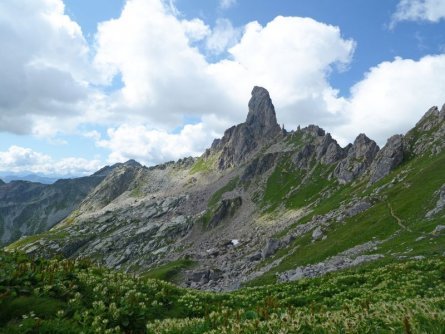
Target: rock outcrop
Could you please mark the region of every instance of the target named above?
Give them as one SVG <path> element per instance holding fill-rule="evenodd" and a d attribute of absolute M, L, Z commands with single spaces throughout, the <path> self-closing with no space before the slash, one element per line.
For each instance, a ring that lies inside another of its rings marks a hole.
<path fill-rule="evenodd" d="M 236 166 L 249 158 L 251 153 L 280 134 L 281 130 L 277 122 L 276 117 L 275 110 L 267 90 L 261 87 L 254 87 L 251 98 L 248 105 L 249 110 L 246 122 L 230 128 L 226 130 L 223 137 L 214 141 L 209 152 L 220 152 L 218 160 L 218 167 L 222 170 Z"/>
<path fill-rule="evenodd" d="M 401 135 L 395 135 L 388 139 L 386 144 L 377 154 L 375 158 L 370 167 L 370 184 L 374 183 L 378 181 L 390 173 L 394 169 L 400 165 L 403 161 L 404 157 L 404 137 Z"/>
<path fill-rule="evenodd" d="M 445 209 L 445 183 L 436 193 L 438 197 L 438 199 L 434 208 L 426 213 L 425 217 L 427 218 L 431 218 L 438 214 Z"/>
<path fill-rule="evenodd" d="M 360 134 L 355 140 L 352 146 L 348 149 L 346 158 L 338 164 L 334 171 L 334 177 L 335 175 L 341 184 L 349 183 L 364 173 L 371 164 L 379 151 L 378 145 L 364 134 Z"/>
<path fill-rule="evenodd" d="M 437 106 L 430 108 L 413 129 L 408 132 L 405 137 L 405 144 L 407 152 L 412 155 L 422 155 L 427 153 L 437 155 L 445 149 L 445 104 L 440 111 Z"/>

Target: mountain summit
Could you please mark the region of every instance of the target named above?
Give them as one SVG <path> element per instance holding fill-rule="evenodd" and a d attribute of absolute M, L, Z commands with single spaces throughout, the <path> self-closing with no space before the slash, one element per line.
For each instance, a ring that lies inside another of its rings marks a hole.
<path fill-rule="evenodd" d="M 249 110 L 245 124 L 252 129 L 255 137 L 264 136 L 271 139 L 279 133 L 280 128 L 277 122 L 275 110 L 274 106 L 267 90 L 261 87 L 255 86 L 252 91 L 252 96 L 248 104 Z"/>
<path fill-rule="evenodd" d="M 281 131 L 276 119 L 275 110 L 268 92 L 265 88 L 255 86 L 252 91 L 252 96 L 248 104 L 249 110 L 247 117 L 246 122 L 230 128 L 226 130 L 223 137 L 214 141 L 208 154 L 212 152 L 219 154 L 218 163 L 219 168 L 223 170 L 235 166 L 249 158 L 254 151 L 281 133 Z"/>

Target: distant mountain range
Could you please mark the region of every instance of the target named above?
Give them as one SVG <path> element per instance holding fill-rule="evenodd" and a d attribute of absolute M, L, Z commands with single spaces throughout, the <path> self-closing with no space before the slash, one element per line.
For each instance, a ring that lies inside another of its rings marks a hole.
<path fill-rule="evenodd" d="M 0 185 L 0 231 L 4 245 L 11 242 L 6 248 L 49 257 L 59 254 L 72 258 L 89 258 L 111 268 L 146 274 L 160 273 L 184 286 L 208 290 L 232 290 L 244 285 L 255 285 L 291 281 L 320 275 L 372 262 L 376 264 L 445 255 L 445 108 L 432 107 L 408 133 L 393 135 L 382 149 L 364 134 L 359 134 L 353 143 L 342 148 L 324 129 L 314 125 L 288 132 L 279 127 L 272 101 L 266 89 L 255 87 L 248 105 L 249 109 L 246 121 L 230 128 L 199 158 L 187 158 L 147 168 L 134 161 L 107 167 L 89 177 L 57 182 L 52 185 L 18 182 Z"/>
<path fill-rule="evenodd" d="M 18 174 L 4 173 L 0 173 L 0 179 L 3 181 L 7 183 L 11 181 L 26 181 L 39 183 L 46 184 L 52 184 L 58 180 L 58 179 L 62 179 L 64 177 L 50 177 L 37 174 Z"/>

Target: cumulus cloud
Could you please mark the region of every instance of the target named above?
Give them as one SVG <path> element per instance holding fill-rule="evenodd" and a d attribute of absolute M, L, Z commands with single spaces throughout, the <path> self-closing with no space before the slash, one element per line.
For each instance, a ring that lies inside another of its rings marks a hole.
<path fill-rule="evenodd" d="M 63 2 L 59 0 L 37 0 L 32 2 L 14 1 L 1 1 L 0 6 L 0 71 L 0 130 L 21 134 L 33 132 L 35 128 L 35 119 L 39 117 L 57 117 L 61 119 L 81 113 L 80 104 L 88 98 L 88 82 L 91 78 L 88 56 L 89 49 L 78 24 L 65 15 Z"/>
<path fill-rule="evenodd" d="M 397 6 L 396 12 L 392 15 L 392 26 L 401 21 L 424 21 L 437 22 L 440 20 L 445 18 L 445 0 L 400 0 Z"/>
<path fill-rule="evenodd" d="M 280 122 L 290 129 L 313 123 L 323 126 L 339 138 L 351 141 L 358 132 L 366 132 L 381 143 L 394 132 L 402 132 L 413 124 L 432 103 L 441 104 L 444 85 L 443 56 L 428 56 L 417 61 L 398 58 L 371 68 L 362 81 L 353 86 L 350 98 L 342 97 L 329 81 L 331 72 L 347 70 L 354 54 L 355 42 L 342 36 L 340 28 L 307 18 L 279 16 L 266 24 L 252 22 L 235 29 L 229 20 L 219 19 L 213 28 L 199 18 L 184 19 L 170 1 L 154 0 L 127 0 L 120 17 L 99 24 L 93 48 L 88 46 L 78 25 L 65 14 L 62 0 L 38 0 L 24 4 L 12 0 L 0 3 L 0 45 L 5 52 L 0 53 L 0 131 L 48 136 L 57 131 L 75 131 L 78 124 L 96 124 L 109 129 L 104 139 L 97 131 L 82 134 L 110 152 L 109 163 L 133 158 L 149 165 L 190 155 L 198 155 L 229 126 L 244 121 L 251 90 L 254 85 L 264 86 L 270 91 Z M 65 160 L 66 166 L 48 156 L 40 157 L 37 152 L 27 152 L 37 160 L 36 166 L 58 166 L 65 171 L 69 163 L 86 167 L 86 161 Z M 417 3 L 401 0 L 398 12 L 410 12 L 408 3 Z M 113 87 L 113 81 L 121 77 L 122 87 Z M 15 18 L 20 16 L 28 25 L 19 24 Z M 111 86 L 102 92 L 96 85 Z M 228 1 L 220 7 L 233 5 L 235 1 Z M 428 7 L 430 1 L 417 2 Z M 215 54 L 219 56 L 215 62 L 210 59 Z M 187 124 L 191 118 L 196 124 Z M 24 166 L 32 165 L 22 160 Z"/>
<path fill-rule="evenodd" d="M 329 74 L 337 68 L 347 66 L 351 60 L 356 42 L 342 38 L 339 28 L 318 22 L 309 18 L 285 17 L 277 17 L 264 27 L 257 22 L 250 23 L 246 26 L 240 42 L 229 50 L 233 60 L 225 60 L 209 66 L 209 70 L 224 90 L 232 94 L 231 98 L 246 102 L 248 97 L 245 92 L 249 91 L 254 84 L 268 88 L 275 103 L 279 120 L 291 128 L 301 124 L 316 123 L 322 125 L 328 125 L 338 123 L 343 121 L 341 113 L 342 108 L 345 103 L 344 99 L 338 96 L 338 91 L 331 87 L 328 80 Z"/>
<path fill-rule="evenodd" d="M 219 54 L 225 51 L 237 43 L 241 34 L 241 30 L 237 28 L 233 27 L 231 21 L 226 19 L 218 19 L 215 26 L 211 32 L 206 39 L 206 47 L 210 52 L 215 54 Z"/>
<path fill-rule="evenodd" d="M 301 124 L 317 123 L 322 125 L 341 122 L 341 111 L 345 102 L 329 84 L 328 77 L 333 70 L 347 66 L 351 60 L 355 45 L 354 41 L 342 38 L 339 28 L 306 18 L 288 17 L 277 17 L 265 26 L 253 21 L 240 30 L 235 29 L 228 20 L 219 20 L 214 28 L 209 32 L 206 25 L 199 21 L 180 20 L 165 6 L 157 0 L 132 0 L 127 2 L 120 18 L 102 23 L 99 27 L 95 63 L 104 75 L 104 81 L 110 82 L 115 75 L 121 74 L 124 87 L 114 94 L 113 111 L 126 116 L 123 122 L 139 131 L 138 142 L 156 142 L 156 138 L 162 137 L 165 143 L 171 142 L 175 146 L 177 135 L 169 135 L 171 129 L 182 123 L 184 116 L 199 118 L 207 137 L 211 131 L 220 135 L 223 131 L 205 123 L 213 117 L 219 118 L 221 124 L 234 124 L 243 121 L 247 113 L 246 107 L 253 85 L 262 85 L 269 89 L 276 105 L 279 119 L 291 127 Z M 129 127 L 116 126 L 109 132 L 110 140 L 102 146 L 112 150 L 110 160 L 134 158 L 144 152 L 139 158 L 144 161 L 159 162 L 166 158 L 165 153 L 156 152 L 155 145 L 149 145 L 132 153 L 125 150 L 117 142 L 126 138 L 117 134 Z M 205 38 L 207 49 L 219 53 L 233 45 L 228 51 L 229 57 L 214 63 L 209 62 L 199 50 L 192 45 L 193 41 Z M 193 146 L 182 152 L 187 155 L 203 151 L 199 141 Z"/>
<path fill-rule="evenodd" d="M 102 23 L 99 27 L 95 63 L 104 72 L 104 80 L 110 82 L 115 75 L 121 73 L 124 86 L 115 96 L 114 108 L 121 111 L 128 110 L 124 115 L 140 113 L 152 127 L 170 128 L 182 120 L 184 115 L 199 117 L 212 114 L 235 123 L 245 119 L 246 105 L 253 85 L 262 85 L 270 89 L 286 123 L 308 122 L 322 119 L 332 121 L 342 103 L 342 99 L 337 97 L 337 91 L 330 86 L 328 80 L 329 73 L 339 64 L 349 64 L 356 43 L 342 38 L 339 28 L 305 18 L 278 17 L 264 27 L 256 22 L 249 23 L 243 30 L 241 40 L 228 50 L 230 57 L 210 64 L 199 50 L 191 45 L 188 29 L 183 29 L 189 24 L 175 17 L 159 0 L 133 0 L 127 2 L 121 16 L 117 19 Z M 207 38 L 208 48 L 220 52 L 234 42 L 234 29 L 228 20 L 221 20 Z"/>
<path fill-rule="evenodd" d="M 404 133 L 411 128 L 431 106 L 436 105 L 440 107 L 445 101 L 445 55 L 437 55 L 435 56 L 425 56 L 417 61 L 409 59 L 396 58 L 392 61 L 383 62 L 369 70 L 364 79 L 352 87 L 350 100 L 347 107 L 347 122 L 335 129 L 334 133 L 351 141 L 353 133 L 363 132 L 383 145 L 389 136 L 398 133 Z"/>
<path fill-rule="evenodd" d="M 3 171 L 15 173 L 34 173 L 47 175 L 70 176 L 88 175 L 93 173 L 103 166 L 99 160 L 88 160 L 83 158 L 71 157 L 56 160 L 45 154 L 34 151 L 31 149 L 13 145 L 6 151 L 0 152 L 0 171 Z"/>
<path fill-rule="evenodd" d="M 200 155 L 209 144 L 215 135 L 210 129 L 205 129 L 203 123 L 185 125 L 178 133 L 170 133 L 164 130 L 150 129 L 143 125 L 133 126 L 125 124 L 117 128 L 108 129 L 108 139 L 99 141 L 98 146 L 110 149 L 112 152 L 109 156 L 108 163 L 114 163 L 134 159 L 148 165 L 152 165 L 161 162 L 176 160 L 190 155 L 195 156 Z"/>

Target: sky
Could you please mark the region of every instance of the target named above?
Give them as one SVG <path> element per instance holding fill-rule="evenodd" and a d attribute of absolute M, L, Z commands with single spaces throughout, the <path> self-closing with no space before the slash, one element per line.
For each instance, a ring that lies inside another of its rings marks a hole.
<path fill-rule="evenodd" d="M 269 90 L 280 123 L 288 130 L 312 124 L 321 126 L 343 145 L 353 141 L 358 134 L 365 133 L 382 147 L 391 135 L 408 131 L 430 107 L 445 104 L 445 0 L 282 0 L 276 1 L 228 0 L 4 0 L 0 2 L 0 154 L 0 173 L 32 173 L 63 177 L 87 175 L 106 165 L 134 159 L 148 166 L 189 156 L 199 156 L 226 128 L 244 121 L 248 111 L 247 105 L 253 86 L 262 86 Z"/>

